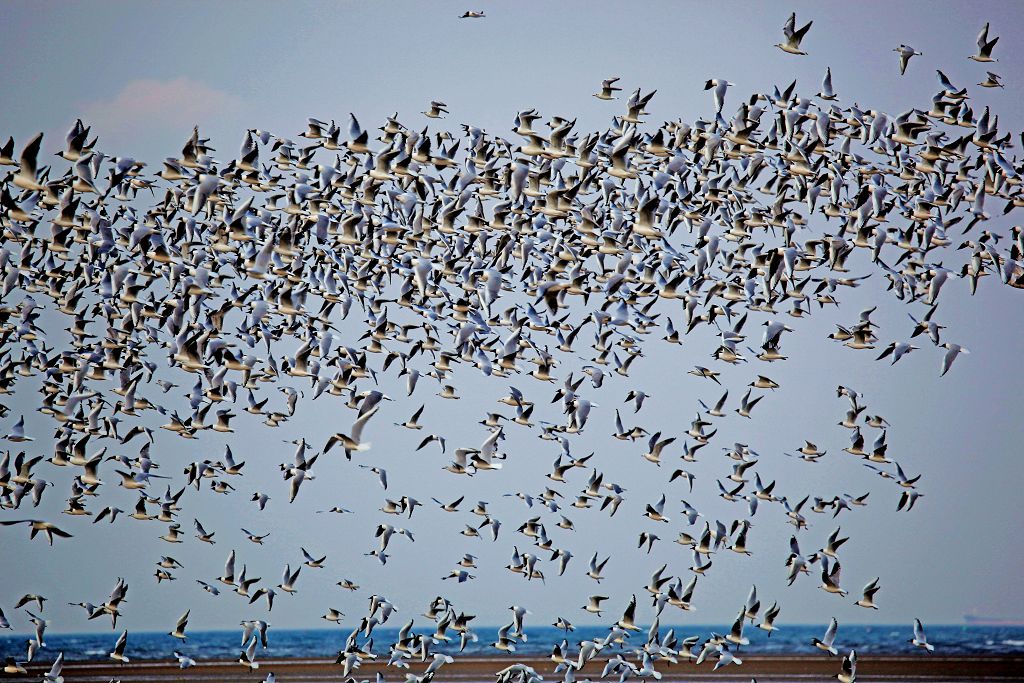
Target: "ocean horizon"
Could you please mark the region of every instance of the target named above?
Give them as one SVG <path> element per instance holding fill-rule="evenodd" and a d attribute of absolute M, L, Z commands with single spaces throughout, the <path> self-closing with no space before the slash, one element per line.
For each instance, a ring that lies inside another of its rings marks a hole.
<path fill-rule="evenodd" d="M 237 659 L 242 646 L 240 629 L 190 632 L 186 641 L 180 641 L 163 632 L 129 631 L 126 653 L 133 661 L 172 659 L 173 650 L 198 660 Z M 927 624 L 929 642 L 935 645 L 937 654 L 949 656 L 1024 655 L 1024 625 Z M 443 652 L 462 657 L 491 657 L 514 660 L 518 657 L 544 657 L 565 638 L 573 653 L 579 641 L 605 636 L 608 627 L 586 625 L 568 633 L 550 626 L 526 626 L 527 641 L 516 643 L 516 652 L 503 654 L 491 646 L 500 626 L 483 626 L 473 629 L 479 640 L 467 644 L 461 655 L 458 650 L 458 633 L 451 643 L 431 646 L 431 652 Z M 345 626 L 311 629 L 274 629 L 272 624 L 268 632 L 268 649 L 259 651 L 260 659 L 334 659 L 353 629 Z M 910 624 L 840 624 L 836 644 L 841 652 L 856 649 L 859 655 L 899 655 L 924 654 L 907 641 L 913 636 Z M 748 625 L 743 633 L 751 642 L 738 651 L 753 655 L 821 655 L 810 641 L 823 635 L 825 626 L 820 624 L 781 625 L 770 637 L 762 630 Z M 46 647 L 36 652 L 35 661 L 49 661 L 62 651 L 66 661 L 106 661 L 120 630 L 104 632 L 74 633 L 46 632 Z M 661 625 L 662 637 L 672 628 L 679 640 L 694 635 L 704 638 L 712 633 L 727 634 L 732 624 Z M 31 634 L 26 632 L 0 636 L 0 655 L 21 659 Z M 373 630 L 374 652 L 386 660 L 388 649 L 382 644 L 396 641 L 399 628 L 378 628 Z M 639 647 L 645 642 L 647 629 L 645 625 L 630 637 L 631 646 Z M 611 652 L 627 649 L 617 645 Z M 360 635 L 360 644 L 368 640 Z"/>

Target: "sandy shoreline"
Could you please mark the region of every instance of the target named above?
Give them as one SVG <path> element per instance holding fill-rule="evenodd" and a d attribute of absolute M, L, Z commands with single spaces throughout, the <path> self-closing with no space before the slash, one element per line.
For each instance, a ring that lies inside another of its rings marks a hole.
<path fill-rule="evenodd" d="M 270 671 L 281 681 L 342 681 L 341 667 L 321 660 L 268 660 L 261 661 L 259 670 L 250 671 L 233 661 L 208 661 L 183 671 L 169 661 L 142 661 L 120 666 L 99 662 L 72 662 L 65 665 L 63 673 L 66 681 L 108 681 L 113 678 L 126 683 L 177 681 L 262 681 Z M 881 656 L 863 655 L 858 661 L 858 680 L 867 681 L 914 680 L 935 682 L 942 681 L 1024 681 L 1024 656 L 1007 657 Z M 693 663 L 658 664 L 664 680 L 692 680 L 747 681 L 756 676 L 759 682 L 772 681 L 833 680 L 840 669 L 840 658 L 809 656 L 744 656 L 742 666 L 729 666 L 715 673 L 708 662 L 697 668 Z M 515 662 L 531 665 L 549 681 L 561 680 L 561 675 L 552 673 L 554 665 L 548 658 L 464 658 L 442 668 L 434 680 L 443 681 L 492 681 L 495 672 Z M 365 662 L 356 673 L 356 680 L 373 679 L 377 671 L 384 670 L 384 662 Z M 390 681 L 402 680 L 407 672 L 421 672 L 427 665 L 416 662 L 407 670 L 390 669 L 383 672 Z M 579 677 L 598 679 L 604 664 L 603 660 L 589 662 Z M 49 667 L 42 665 L 28 666 L 31 677 L 38 678 Z M 14 678 L 0 673 L 0 678 Z"/>

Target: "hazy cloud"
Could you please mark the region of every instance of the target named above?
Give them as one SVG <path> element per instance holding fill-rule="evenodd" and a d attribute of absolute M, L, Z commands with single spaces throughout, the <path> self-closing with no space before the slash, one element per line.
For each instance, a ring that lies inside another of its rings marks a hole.
<path fill-rule="evenodd" d="M 186 77 L 181 77 L 169 80 L 141 79 L 130 81 L 112 98 L 86 103 L 81 110 L 82 119 L 107 135 L 130 136 L 157 129 L 161 132 L 188 128 L 209 121 L 215 116 L 229 115 L 237 111 L 241 104 L 240 100 L 228 93 L 216 89 L 205 83 Z"/>

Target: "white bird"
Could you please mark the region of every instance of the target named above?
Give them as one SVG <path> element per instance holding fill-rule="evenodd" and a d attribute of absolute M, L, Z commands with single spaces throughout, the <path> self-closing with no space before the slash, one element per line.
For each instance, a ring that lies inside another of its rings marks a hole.
<path fill-rule="evenodd" d="M 188 620 L 190 614 L 190 610 L 187 610 L 177 621 L 174 631 L 173 631 L 168 634 L 177 639 L 186 640 L 185 630 Z"/>
<path fill-rule="evenodd" d="M 823 78 L 821 90 L 817 93 L 820 98 L 827 101 L 833 101 L 838 98 L 833 89 L 831 69 L 828 67 Z"/>
<path fill-rule="evenodd" d="M 816 638 L 812 639 L 812 643 L 819 649 L 827 653 L 831 656 L 837 655 L 838 651 L 833 644 L 837 634 L 838 626 L 837 620 L 833 617 L 830 622 L 822 639 L 820 640 Z"/>
<path fill-rule="evenodd" d="M 351 429 L 349 435 L 338 433 L 331 436 L 326 443 L 322 452 L 325 454 L 337 443 L 341 443 L 346 453 L 346 458 L 351 459 L 351 453 L 354 451 L 362 452 L 370 449 L 371 445 L 370 443 L 362 441 L 362 434 L 367 422 L 377 413 L 378 407 L 377 405 L 358 416 Z"/>
<path fill-rule="evenodd" d="M 9 441 L 18 443 L 32 441 L 33 439 L 25 435 L 24 423 L 26 418 L 22 415 L 16 423 L 11 427 L 11 431 L 4 438 Z"/>
<path fill-rule="evenodd" d="M 64 656 L 63 651 L 57 657 L 48 672 L 44 673 L 43 680 L 46 683 L 63 683 L 64 679 L 62 675 Z"/>
<path fill-rule="evenodd" d="M 998 61 L 990 56 L 999 38 L 998 36 L 990 40 L 988 38 L 989 22 L 986 22 L 977 37 L 977 52 L 968 58 L 978 62 L 991 62 Z"/>
<path fill-rule="evenodd" d="M 172 652 L 172 654 L 177 660 L 179 664 L 179 669 L 184 669 L 189 668 L 196 665 L 195 660 L 191 658 L 176 651 Z"/>
<path fill-rule="evenodd" d="M 603 79 L 601 87 L 601 91 L 592 95 L 596 98 L 604 100 L 609 100 L 618 99 L 614 96 L 614 92 L 621 91 L 621 88 L 614 85 L 619 79 L 619 77 L 614 77 L 607 79 Z"/>
<path fill-rule="evenodd" d="M 789 17 L 783 28 L 785 42 L 774 45 L 785 52 L 796 55 L 806 55 L 807 53 L 801 50 L 799 46 L 814 22 L 810 21 L 798 30 L 796 27 L 795 11 Z"/>
<path fill-rule="evenodd" d="M 857 656 L 855 650 L 851 650 L 849 654 L 844 657 L 841 667 L 841 671 L 837 677 L 839 683 L 856 683 L 856 676 Z"/>
<path fill-rule="evenodd" d="M 904 44 L 902 44 L 892 50 L 899 53 L 900 67 L 900 74 L 904 75 L 910 60 L 914 56 L 922 55 L 923 53 L 915 50 L 914 48 Z"/>
<path fill-rule="evenodd" d="M 920 619 L 915 618 L 913 628 L 914 637 L 909 642 L 915 646 L 923 649 L 930 653 L 935 649 L 933 645 L 929 644 L 926 637 L 923 626 Z"/>
<path fill-rule="evenodd" d="M 727 89 L 734 84 L 724 79 L 708 79 L 704 86 L 704 90 L 709 90 L 714 89 L 713 95 L 716 112 L 720 114 L 724 106 L 724 101 Z M 714 380 L 718 381 L 715 377 L 716 373 L 698 367 L 698 369 L 707 373 L 702 375 Z M 695 374 L 693 370 L 689 374 Z"/>
<path fill-rule="evenodd" d="M 959 354 L 970 354 L 969 350 L 960 345 L 946 342 L 940 345 L 948 350 L 943 357 L 940 376 L 944 376 L 952 366 Z"/>
<path fill-rule="evenodd" d="M 244 650 L 242 650 L 239 656 L 238 662 L 251 670 L 259 669 L 259 663 L 255 662 L 257 638 L 254 634 Z"/>
<path fill-rule="evenodd" d="M 109 657 L 122 664 L 128 663 L 130 661 L 128 657 L 124 655 L 124 653 L 126 646 L 128 631 L 124 630 L 116 642 L 113 651 L 109 653 Z"/>
<path fill-rule="evenodd" d="M 855 604 L 862 607 L 877 610 L 878 608 L 874 601 L 874 595 L 880 590 L 879 579 L 877 576 L 863 588 L 863 596 Z"/>

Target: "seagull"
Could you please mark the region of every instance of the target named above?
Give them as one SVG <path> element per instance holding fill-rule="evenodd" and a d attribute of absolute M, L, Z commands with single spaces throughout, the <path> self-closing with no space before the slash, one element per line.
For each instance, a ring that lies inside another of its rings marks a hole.
<path fill-rule="evenodd" d="M 329 608 L 326 614 L 321 617 L 326 620 L 335 623 L 341 623 L 342 619 L 345 615 L 340 611 L 333 608 Z"/>
<path fill-rule="evenodd" d="M 941 372 L 940 376 L 944 376 L 949 370 L 960 353 L 966 354 L 970 353 L 969 350 L 960 345 L 946 342 L 942 344 L 942 347 L 947 349 L 942 361 Z"/>
<path fill-rule="evenodd" d="M 810 21 L 805 25 L 799 29 L 796 28 L 796 16 L 794 11 L 789 17 L 783 28 L 785 42 L 774 45 L 786 53 L 797 55 L 806 55 L 807 53 L 799 49 L 802 41 L 814 22 Z"/>
<path fill-rule="evenodd" d="M 172 637 L 180 639 L 184 641 L 187 637 L 185 631 L 190 613 L 190 610 L 186 610 L 186 612 L 178 619 L 174 631 L 169 633 Z"/>
<path fill-rule="evenodd" d="M 841 671 L 837 678 L 840 683 L 856 683 L 856 672 L 857 658 L 855 650 L 851 650 L 849 654 L 844 656 L 841 667 Z"/>
<path fill-rule="evenodd" d="M 64 656 L 63 652 L 60 652 L 48 672 L 43 674 L 43 681 L 46 683 L 63 683 L 64 679 L 62 675 Z"/>
<path fill-rule="evenodd" d="M 816 94 L 822 99 L 828 101 L 834 101 L 838 99 L 833 89 L 832 80 L 832 75 L 830 67 L 828 67 L 823 78 L 821 90 Z"/>
<path fill-rule="evenodd" d="M 907 45 L 902 44 L 893 50 L 899 53 L 900 65 L 900 74 L 904 75 L 910 60 L 914 56 L 922 55 L 924 54 Z"/>
<path fill-rule="evenodd" d="M 241 652 L 239 656 L 238 662 L 250 670 L 254 670 L 259 668 L 259 663 L 255 661 L 257 640 L 257 636 L 253 635 L 247 646 Z"/>
<path fill-rule="evenodd" d="M 990 40 L 988 38 L 989 24 L 987 21 L 977 36 L 977 53 L 968 57 L 975 61 L 984 63 L 998 61 L 990 56 L 999 38 L 998 36 Z"/>
<path fill-rule="evenodd" d="M 43 639 L 45 629 L 49 626 L 50 622 L 41 618 L 29 611 L 30 622 L 34 625 L 34 629 L 35 643 L 38 648 L 46 647 L 46 643 Z M 91 614 L 89 618 L 93 618 Z"/>
<path fill-rule="evenodd" d="M 379 407 L 375 406 L 361 414 L 354 423 L 350 432 L 351 436 L 339 433 L 335 434 L 329 438 L 324 447 L 323 452 L 325 455 L 336 443 L 341 443 L 346 452 L 346 457 L 351 460 L 351 453 L 354 451 L 362 452 L 370 449 L 372 444 L 361 442 L 362 432 L 367 422 L 377 411 Z"/>
<path fill-rule="evenodd" d="M 830 622 L 822 639 L 820 640 L 816 638 L 812 639 L 812 644 L 821 650 L 827 652 L 830 656 L 834 656 L 838 654 L 837 650 L 833 645 L 838 629 L 838 621 L 833 617 Z"/>
<path fill-rule="evenodd" d="M 612 100 L 617 99 L 614 95 L 614 93 L 622 89 L 613 85 L 621 79 L 618 77 L 612 77 L 602 81 L 600 92 L 593 94 L 593 97 L 603 100 Z"/>
<path fill-rule="evenodd" d="M 986 79 L 983 81 L 978 83 L 978 86 L 990 88 L 1004 88 L 1005 86 L 1002 82 L 1002 77 L 992 72 L 986 72 Z"/>
<path fill-rule="evenodd" d="M 841 566 L 837 560 L 830 571 L 829 566 L 828 557 L 826 556 L 821 558 L 822 569 L 821 574 L 822 583 L 819 587 L 828 592 L 844 596 L 848 593 L 840 588 Z"/>
<path fill-rule="evenodd" d="M 437 101 L 430 101 L 430 108 L 428 111 L 420 112 L 429 118 L 434 118 L 436 119 L 443 118 L 443 114 L 449 113 L 446 108 L 447 106 L 445 103 Z"/>
<path fill-rule="evenodd" d="M 476 11 L 468 10 L 463 13 L 459 18 L 483 18 L 487 15 L 481 10 Z"/>
<path fill-rule="evenodd" d="M 909 642 L 915 646 L 923 649 L 930 653 L 934 651 L 934 646 L 928 643 L 927 640 L 922 623 L 919 619 L 915 618 L 913 627 L 914 637 Z"/>
<path fill-rule="evenodd" d="M 588 598 L 588 604 L 581 608 L 591 613 L 596 614 L 600 617 L 602 612 L 600 605 L 601 602 L 608 599 L 608 596 L 601 596 L 593 595 Z"/>
<path fill-rule="evenodd" d="M 759 628 L 768 632 L 768 637 L 770 638 L 772 632 L 778 628 L 774 626 L 774 621 L 781 610 L 776 603 L 773 603 L 771 607 L 766 611 L 762 622 L 756 625 Z"/>
<path fill-rule="evenodd" d="M 704 90 L 713 90 L 714 105 L 719 115 L 722 111 L 727 88 L 735 84 L 726 80 L 717 78 L 707 80 L 704 86 Z M 689 374 L 693 374 L 699 376 L 707 377 L 713 380 L 717 383 L 721 383 L 715 378 L 719 373 L 711 371 L 698 365 L 694 370 L 689 371 Z"/>
<path fill-rule="evenodd" d="M 877 610 L 878 608 L 874 601 L 874 596 L 880 588 L 879 583 L 879 578 L 876 577 L 864 587 L 862 598 L 858 600 L 855 604 L 862 607 Z"/>
<path fill-rule="evenodd" d="M 34 539 L 37 534 L 41 533 L 45 535 L 50 546 L 54 545 L 53 544 L 54 535 L 61 538 L 72 538 L 71 534 L 62 530 L 51 523 L 41 520 L 35 520 L 28 519 L 24 520 L 10 520 L 0 521 L 0 526 L 8 526 L 20 524 L 30 524 L 30 539 Z"/>
<path fill-rule="evenodd" d="M 263 545 L 263 541 L 270 535 L 269 533 L 260 535 L 261 534 L 256 534 L 249 531 L 244 528 L 241 528 L 242 533 L 253 543 L 259 545 Z"/>
<path fill-rule="evenodd" d="M 281 583 L 277 585 L 277 587 L 288 593 L 294 594 L 297 590 L 293 587 L 297 580 L 302 567 L 299 565 L 293 573 L 290 569 L 290 564 L 286 564 Z"/>
<path fill-rule="evenodd" d="M 108 656 L 123 665 L 131 661 L 124 654 L 126 646 L 128 631 L 124 630 L 116 642 L 113 650 Z"/>
<path fill-rule="evenodd" d="M 5 657 L 5 663 L 3 669 L 4 673 L 13 674 L 18 674 L 27 675 L 28 672 L 22 664 L 17 661 L 12 657 Z M 44 681 L 57 680 L 49 677 L 44 673 Z M 62 677 L 58 677 L 60 681 L 64 681 Z"/>
<path fill-rule="evenodd" d="M 179 669 L 184 669 L 189 668 L 196 665 L 196 661 L 193 659 L 176 651 L 172 652 L 172 654 L 177 660 L 179 664 Z"/>
<path fill-rule="evenodd" d="M 28 593 L 22 596 L 15 604 L 15 609 L 19 609 L 31 602 L 36 602 L 39 611 L 43 611 L 44 607 L 44 602 L 48 599 L 45 597 L 40 595 Z"/>
<path fill-rule="evenodd" d="M 11 428 L 11 432 L 7 434 L 4 438 L 9 441 L 17 443 L 32 441 L 33 439 L 25 435 L 24 423 L 26 418 L 22 415 L 16 423 Z"/>
<path fill-rule="evenodd" d="M 315 558 L 303 548 L 299 548 L 304 557 L 304 560 L 303 564 L 311 568 L 324 568 L 324 562 L 328 559 L 326 555 L 318 559 Z"/>
<path fill-rule="evenodd" d="M 897 507 L 897 511 L 907 510 L 908 511 L 912 509 L 918 499 L 925 495 L 917 491 L 902 491 Z"/>

